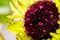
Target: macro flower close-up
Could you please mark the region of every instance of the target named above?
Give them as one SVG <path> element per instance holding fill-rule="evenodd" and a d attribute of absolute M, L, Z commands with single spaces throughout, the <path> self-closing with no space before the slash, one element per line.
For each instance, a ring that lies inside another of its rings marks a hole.
<path fill-rule="evenodd" d="M 7 14 L 7 18 L 11 19 L 10 20 L 8 23 L 8 25 L 7 29 L 10 33 L 11 32 L 16 35 L 16 40 L 60 40 L 60 0 L 12 0 L 10 3 L 10 8 L 12 12 L 12 14 L 8 15 Z"/>

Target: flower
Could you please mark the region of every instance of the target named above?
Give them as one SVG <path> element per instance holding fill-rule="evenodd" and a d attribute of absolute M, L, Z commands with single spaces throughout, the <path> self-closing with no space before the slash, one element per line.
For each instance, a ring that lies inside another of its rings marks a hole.
<path fill-rule="evenodd" d="M 52 31 L 53 32 L 55 32 L 56 29 L 59 28 L 58 23 L 57 25 L 58 16 L 59 12 L 58 14 L 58 9 L 56 7 L 55 3 L 47 1 L 40 1 L 42 2 L 38 2 L 32 5 L 27 11 L 25 15 L 25 22 L 24 26 L 26 30 L 26 32 L 29 32 L 27 33 L 30 37 L 31 35 L 33 39 L 34 38 L 36 40 L 38 39 L 39 40 L 45 39 L 49 37 L 52 37 L 48 34 Z"/>
<path fill-rule="evenodd" d="M 49 35 L 50 32 L 55 32 L 55 30 L 59 28 L 59 22 L 57 23 L 58 19 L 59 19 L 58 14 L 60 14 L 58 13 L 58 8 L 59 8 L 58 5 L 55 5 L 55 3 L 53 1 L 40 1 L 40 0 L 13 0 L 13 3 L 12 2 L 10 2 L 10 7 L 13 12 L 13 14 L 9 16 L 6 16 L 12 20 L 14 20 L 9 23 L 8 27 L 9 26 L 8 29 L 10 31 L 14 33 L 17 35 L 17 40 L 30 40 L 33 39 L 33 40 L 42 40 L 42 39 L 47 39 L 49 37 L 51 38 L 51 36 Z M 57 4 L 57 3 L 56 4 Z M 56 6 L 57 6 L 57 7 Z M 58 8 L 57 7 L 58 7 Z M 17 19 L 17 20 L 16 20 Z"/>

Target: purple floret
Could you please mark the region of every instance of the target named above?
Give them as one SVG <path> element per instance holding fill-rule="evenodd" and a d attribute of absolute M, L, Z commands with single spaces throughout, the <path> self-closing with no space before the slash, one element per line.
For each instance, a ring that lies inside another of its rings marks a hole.
<path fill-rule="evenodd" d="M 58 8 L 57 8 L 55 3 L 47 1 L 40 1 L 42 2 L 37 2 L 30 7 L 27 11 L 25 15 L 25 21 L 24 26 L 26 30 L 26 33 L 30 36 L 35 40 L 39 40 L 46 39 L 49 37 L 52 37 L 48 34 L 51 32 L 55 32 L 58 27 L 59 29 L 59 24 L 58 26 L 57 21 L 59 18 L 58 17 L 59 13 L 58 12 Z"/>

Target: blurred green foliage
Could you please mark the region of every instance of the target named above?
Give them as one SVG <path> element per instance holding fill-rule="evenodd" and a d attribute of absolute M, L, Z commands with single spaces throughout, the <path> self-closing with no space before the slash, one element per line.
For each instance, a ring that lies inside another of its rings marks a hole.
<path fill-rule="evenodd" d="M 4 24 L 8 22 L 9 20 L 7 17 L 8 14 L 0 14 L 0 23 L 4 23 Z"/>
<path fill-rule="evenodd" d="M 0 0 L 0 6 L 8 6 L 10 1 L 12 0 Z"/>

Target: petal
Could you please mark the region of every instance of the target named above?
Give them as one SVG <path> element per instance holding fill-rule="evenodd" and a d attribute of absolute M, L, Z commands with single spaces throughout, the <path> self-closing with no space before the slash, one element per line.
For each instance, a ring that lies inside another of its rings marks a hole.
<path fill-rule="evenodd" d="M 58 11 L 60 14 L 60 1 L 58 0 L 59 1 L 55 0 L 53 1 L 55 2 L 57 7 L 58 7 Z"/>
<path fill-rule="evenodd" d="M 15 15 L 22 17 L 23 17 L 18 10 L 14 7 L 12 3 L 10 1 L 10 5 L 11 9 Z"/>
<path fill-rule="evenodd" d="M 24 32 L 25 30 L 23 26 L 25 24 L 22 22 L 11 22 L 8 27 L 8 29 L 10 32 L 17 33 L 20 31 L 20 32 Z"/>

